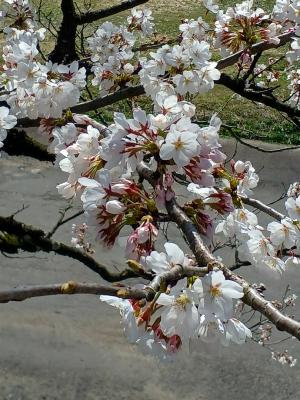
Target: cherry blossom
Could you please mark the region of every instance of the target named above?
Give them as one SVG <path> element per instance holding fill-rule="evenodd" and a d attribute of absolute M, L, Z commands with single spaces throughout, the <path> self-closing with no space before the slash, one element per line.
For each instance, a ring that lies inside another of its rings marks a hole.
<path fill-rule="evenodd" d="M 185 256 L 183 252 L 175 243 L 168 242 L 164 244 L 166 253 L 159 253 L 156 251 L 152 251 L 150 255 L 146 257 L 145 262 L 148 268 L 158 274 L 171 270 L 174 266 L 185 266 L 189 264 L 189 260 Z"/>
<path fill-rule="evenodd" d="M 298 235 L 295 227 L 292 223 L 292 222 L 286 219 L 284 219 L 280 223 L 275 221 L 270 223 L 267 228 L 271 233 L 270 237 L 270 241 L 275 245 L 278 246 L 282 245 L 287 249 L 292 247 L 295 243 Z"/>
<path fill-rule="evenodd" d="M 232 299 L 238 299 L 243 297 L 243 289 L 240 285 L 235 282 L 225 280 L 225 278 L 222 271 L 213 271 L 208 274 L 202 279 L 197 280 L 194 285 L 194 289 L 199 293 L 199 297 L 203 299 L 203 304 L 201 304 L 200 311 L 203 307 L 204 312 L 206 309 L 221 319 L 227 319 L 232 313 L 233 304 Z"/>
<path fill-rule="evenodd" d="M 130 343 L 135 343 L 140 336 L 139 330 L 136 319 L 135 315 L 134 308 L 130 301 L 118 298 L 113 296 L 101 295 L 100 300 L 110 305 L 119 309 L 122 320 L 122 324 L 125 334 L 127 338 Z"/>
<path fill-rule="evenodd" d="M 15 126 L 17 122 L 17 118 L 13 115 L 9 115 L 9 108 L 5 107 L 0 107 L 0 149 L 3 145 L 3 141 L 6 137 L 7 135 L 7 131 Z"/>
<path fill-rule="evenodd" d="M 176 164 L 181 167 L 186 165 L 190 162 L 191 158 L 197 155 L 199 151 L 200 146 L 197 140 L 197 134 L 193 133 L 188 130 L 190 124 L 188 118 L 182 120 L 176 124 L 172 125 L 168 134 L 165 140 L 160 149 L 160 156 L 162 160 L 169 160 L 173 159 Z"/>
<path fill-rule="evenodd" d="M 178 282 L 171 290 L 169 294 L 161 294 L 156 302 L 164 307 L 162 312 L 161 310 L 161 319 L 160 326 L 164 334 L 168 336 L 177 335 L 185 342 L 194 337 L 195 335 L 199 319 L 197 310 L 193 298 L 193 292 L 186 288 L 186 280 L 178 281 Z"/>
<path fill-rule="evenodd" d="M 285 206 L 289 215 L 291 219 L 300 221 L 300 196 L 296 197 L 298 198 L 289 197 L 285 203 Z"/>

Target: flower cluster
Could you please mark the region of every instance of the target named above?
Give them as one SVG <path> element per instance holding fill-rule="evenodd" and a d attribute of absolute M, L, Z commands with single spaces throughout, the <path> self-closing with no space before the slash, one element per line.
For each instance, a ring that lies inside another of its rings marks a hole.
<path fill-rule="evenodd" d="M 88 42 L 91 53 L 91 59 L 94 64 L 92 68 L 94 75 L 92 82 L 93 86 L 98 86 L 101 95 L 105 95 L 110 92 L 112 92 L 121 87 L 128 85 L 131 81 L 134 70 L 134 66 L 129 62 L 134 56 L 132 49 L 135 42 L 135 37 L 133 33 L 128 31 L 126 27 L 118 27 L 110 22 L 106 22 L 101 25 L 92 37 L 88 39 Z"/>
<path fill-rule="evenodd" d="M 272 359 L 278 362 L 283 365 L 290 365 L 288 366 L 293 367 L 296 365 L 297 361 L 297 359 L 296 359 L 288 353 L 288 350 L 285 350 L 281 352 L 272 352 Z"/>
<path fill-rule="evenodd" d="M 113 246 L 122 229 L 127 226 L 135 228 L 127 239 L 126 252 L 127 258 L 138 259 L 143 255 L 148 254 L 153 249 L 153 245 L 158 233 L 157 227 L 153 224 L 153 218 L 150 214 L 155 214 L 156 208 L 154 199 L 144 190 L 133 181 L 124 178 L 113 180 L 109 171 L 104 168 L 97 173 L 95 179 L 79 178 L 78 183 L 85 188 L 81 197 L 85 211 L 89 226 L 95 226 L 98 233 L 97 237 L 107 246 Z"/>
<path fill-rule="evenodd" d="M 202 278 L 196 278 L 193 282 L 185 278 L 180 280 L 173 286 L 168 287 L 165 292 L 158 294 L 153 301 L 147 303 L 131 300 L 123 300 L 109 296 L 100 296 L 101 300 L 120 309 L 125 333 L 131 343 L 135 343 L 145 352 L 153 354 L 162 359 L 167 359 L 174 356 L 181 348 L 188 349 L 190 344 L 199 339 L 206 341 L 219 341 L 226 346 L 230 341 L 239 344 L 244 343 L 247 338 L 251 337 L 251 332 L 242 322 L 235 318 L 233 310 L 233 300 L 243 297 L 243 289 L 239 284 L 225 280 L 222 271 L 212 271 Z M 167 242 L 165 246 L 166 253 L 154 251 L 142 260 L 144 267 L 157 274 L 167 272 L 178 266 L 188 267 L 194 262 L 187 258 L 182 251 L 176 244 Z"/>
<path fill-rule="evenodd" d="M 298 253 L 300 234 L 299 224 L 300 214 L 299 210 L 300 196 L 289 196 L 285 204 L 287 212 L 289 216 L 284 218 L 280 221 L 274 221 L 269 223 L 266 228 L 259 226 L 256 215 L 244 208 L 237 209 L 227 216 L 226 220 L 219 223 L 216 228 L 216 233 L 222 233 L 227 237 L 236 239 L 238 249 L 243 258 L 260 268 L 269 268 L 282 274 L 286 267 L 299 264 Z"/>
<path fill-rule="evenodd" d="M 221 49 L 221 53 L 225 55 L 232 52 L 236 52 L 250 47 L 258 41 L 265 40 L 277 44 L 279 39 L 277 37 L 280 32 L 282 26 L 274 21 L 270 22 L 270 16 L 261 8 L 253 9 L 253 0 L 246 0 L 240 4 L 236 4 L 234 7 L 230 7 L 224 12 L 223 10 L 219 10 L 216 16 L 215 29 L 215 46 Z"/>
<path fill-rule="evenodd" d="M 210 45 L 205 39 L 208 26 L 200 17 L 197 21 L 193 20 L 187 20 L 180 25 L 181 37 L 180 43 L 174 46 L 164 45 L 156 52 L 150 52 L 150 60 L 145 59 L 141 61 L 142 68 L 139 74 L 141 82 L 143 85 L 147 94 L 155 101 L 156 95 L 160 92 L 164 92 L 170 95 L 176 94 L 183 96 L 187 94 L 205 93 L 214 87 L 214 81 L 220 79 L 220 73 L 216 68 L 217 63 L 211 61 Z"/>
<path fill-rule="evenodd" d="M 275 71 L 272 67 L 275 62 L 273 58 L 269 58 L 267 62 L 267 64 L 257 64 L 255 68 L 254 69 L 254 77 L 259 79 L 260 80 L 256 82 L 257 86 L 262 87 L 260 88 L 269 87 L 272 83 L 277 82 L 280 76 L 280 72 L 276 70 Z"/>
<path fill-rule="evenodd" d="M 28 6 L 27 2 L 9 1 L 13 10 L 21 14 L 15 27 L 8 27 L 4 29 L 6 39 L 6 43 L 3 49 L 3 56 L 4 63 L 1 70 L 0 83 L 8 94 L 3 95 L 1 99 L 5 100 L 10 107 L 13 114 L 19 118 L 26 117 L 33 119 L 40 117 L 49 118 L 59 118 L 64 110 L 78 103 L 80 96 L 80 90 L 86 85 L 85 68 L 79 68 L 78 62 L 74 62 L 70 65 L 60 65 L 49 62 L 43 64 L 38 60 L 39 50 L 39 42 L 43 40 L 45 36 L 45 29 L 34 30 L 34 24 L 27 23 L 32 16 L 28 11 Z M 22 20 L 25 18 L 26 23 Z"/>
<path fill-rule="evenodd" d="M 300 108 L 300 71 L 299 69 L 297 70 L 293 70 L 289 71 L 289 73 L 287 77 L 289 81 L 289 83 L 288 87 L 290 91 L 288 102 L 292 107 L 294 107 L 299 110 Z"/>
<path fill-rule="evenodd" d="M 62 183 L 57 186 L 58 192 L 66 198 L 72 198 L 77 192 L 82 190 L 82 186 L 79 184 L 78 180 L 83 177 L 93 178 L 96 174 L 105 164 L 105 159 L 101 158 L 101 139 L 106 128 L 98 124 L 95 127 L 90 124 L 90 117 L 72 115 L 72 121 L 60 127 L 54 127 L 51 131 L 51 141 L 50 148 L 53 148 L 59 157 L 58 159 L 61 170 L 69 174 L 67 181 Z M 80 128 L 75 125 L 79 124 Z"/>
<path fill-rule="evenodd" d="M 276 0 L 275 5 L 274 4 L 272 15 L 275 20 L 284 22 L 282 23 L 289 27 L 293 27 L 295 23 L 297 23 L 296 24 L 300 22 L 299 14 L 300 6 L 298 1 L 296 0 Z"/>
<path fill-rule="evenodd" d="M 88 39 L 89 48 L 91 53 L 91 60 L 94 64 L 92 68 L 94 75 L 92 82 L 93 85 L 98 87 L 100 95 L 102 96 L 132 84 L 133 74 L 136 69 L 133 63 L 134 54 L 133 47 L 136 41 L 135 31 L 139 32 L 144 36 L 153 34 L 153 18 L 150 10 L 140 10 L 133 8 L 127 20 L 129 26 L 122 26 L 118 27 L 110 22 L 106 22 L 100 26 L 92 37 Z"/>
<path fill-rule="evenodd" d="M 34 29 L 35 25 L 33 18 L 34 13 L 29 3 L 29 0 L 5 0 L 2 6 L 2 10 L 0 10 L 0 21 L 6 17 L 7 17 L 14 21 L 17 21 L 19 26 L 26 30 L 29 29 Z"/>
<path fill-rule="evenodd" d="M 28 1 L 6 0 L 2 16 L 8 15 L 17 21 L 10 27 L 5 27 L 6 44 L 3 48 L 3 56 L 4 64 L 1 70 L 0 83 L 8 94 L 3 95 L 2 99 L 6 101 L 12 109 L 13 113 L 19 118 L 26 117 L 33 119 L 40 117 L 45 118 L 60 118 L 63 111 L 77 104 L 79 100 L 81 91 L 86 85 L 86 69 L 79 66 L 78 62 L 74 62 L 70 65 L 59 65 L 48 62 L 43 64 L 39 56 L 39 45 L 45 36 L 45 29 L 36 29 L 34 15 L 29 6 Z M 99 87 L 99 94 L 103 96 L 124 86 L 130 85 L 135 68 L 129 61 L 134 57 L 133 46 L 136 40 L 134 31 L 141 32 L 142 35 L 151 34 L 153 30 L 151 11 L 133 9 L 131 16 L 128 20 L 128 26 L 117 27 L 111 23 L 107 22 L 100 26 L 93 37 L 88 39 L 93 65 L 94 78 L 92 84 Z"/>
<path fill-rule="evenodd" d="M 153 34 L 154 30 L 154 26 L 152 14 L 151 10 L 147 9 L 140 9 L 135 8 L 131 9 L 131 14 L 127 17 L 128 29 L 130 32 L 135 31 L 139 32 L 143 37 Z"/>
<path fill-rule="evenodd" d="M 80 225 L 73 224 L 72 227 L 72 236 L 71 243 L 77 248 L 82 250 L 87 253 L 92 254 L 95 252 L 91 245 L 91 243 L 87 242 L 86 241 L 86 233 L 87 235 L 88 228 L 87 224 L 84 223 Z"/>

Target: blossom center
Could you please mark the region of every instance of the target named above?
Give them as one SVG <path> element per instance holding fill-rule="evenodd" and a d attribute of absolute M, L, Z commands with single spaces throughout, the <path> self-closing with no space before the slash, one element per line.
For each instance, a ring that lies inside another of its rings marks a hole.
<path fill-rule="evenodd" d="M 222 293 L 219 287 L 220 286 L 211 286 L 210 291 L 211 296 L 214 297 L 220 297 Z"/>
<path fill-rule="evenodd" d="M 265 239 L 261 239 L 259 242 L 259 246 L 264 250 L 267 250 L 267 241 Z"/>
<path fill-rule="evenodd" d="M 190 300 L 186 294 L 182 294 L 178 297 L 177 297 L 175 301 L 177 306 L 178 306 L 183 309 L 185 309 L 188 303 L 189 305 L 190 301 Z"/>
<path fill-rule="evenodd" d="M 181 140 L 181 138 L 178 138 L 174 143 L 173 141 L 173 145 L 174 145 L 176 150 L 179 150 L 183 148 L 184 146 L 184 144 Z"/>
<path fill-rule="evenodd" d="M 244 211 L 240 211 L 240 220 L 242 221 L 246 221 L 247 220 L 246 213 Z"/>
<path fill-rule="evenodd" d="M 188 83 L 192 82 L 192 78 L 190 77 L 184 77 L 184 83 L 186 84 L 190 84 Z"/>

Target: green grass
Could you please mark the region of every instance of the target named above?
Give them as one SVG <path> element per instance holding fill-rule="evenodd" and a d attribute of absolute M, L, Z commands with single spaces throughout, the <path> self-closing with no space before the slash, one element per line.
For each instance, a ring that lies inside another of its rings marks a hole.
<path fill-rule="evenodd" d="M 214 112 L 218 112 L 223 122 L 237 128 L 235 132 L 244 138 L 257 139 L 274 142 L 294 144 L 300 144 L 300 136 L 298 131 L 284 116 L 269 108 L 260 106 L 249 101 L 241 98 L 222 86 L 216 85 L 213 91 L 207 94 L 197 97 L 193 100 L 197 106 L 197 118 L 200 120 L 208 119 Z M 157 31 L 169 38 L 175 37 L 178 33 L 178 26 L 182 19 L 187 18 L 196 18 L 203 14 L 204 9 L 201 5 L 201 0 L 186 0 L 176 1 L 176 7 L 174 7 L 174 3 L 166 0 L 150 0 L 146 6 L 152 9 L 156 24 Z M 56 0 L 48 1 L 44 0 L 43 11 L 46 14 L 50 12 L 53 23 L 58 26 L 60 19 L 60 1 Z M 113 111 L 118 110 L 130 115 L 130 106 L 125 100 L 117 105 L 109 106 L 100 111 L 107 120 L 111 120 Z M 118 4 L 120 0 L 109 1 L 105 3 L 95 0 L 91 0 L 92 9 L 105 8 L 114 4 Z M 271 9 L 274 1 L 268 0 L 255 1 L 256 6 L 267 10 Z M 108 19 L 117 24 L 124 22 L 129 12 L 123 12 Z M 134 103 L 145 107 L 150 113 L 151 109 L 151 105 L 147 99 L 141 98 Z M 231 0 L 219 1 L 223 9 L 235 2 Z M 44 45 L 48 49 L 52 46 L 53 38 L 49 37 Z M 267 52 L 265 59 L 269 56 L 278 56 L 278 50 Z M 88 28 L 90 33 L 104 21 L 100 21 Z M 83 9 L 84 0 L 79 0 L 77 3 L 79 8 Z M 236 70 L 230 67 L 229 72 L 236 75 Z M 284 69 L 284 62 L 279 66 Z M 278 93 L 283 95 L 284 91 Z M 279 50 L 284 53 L 284 49 Z M 225 135 L 230 133 L 225 131 Z"/>

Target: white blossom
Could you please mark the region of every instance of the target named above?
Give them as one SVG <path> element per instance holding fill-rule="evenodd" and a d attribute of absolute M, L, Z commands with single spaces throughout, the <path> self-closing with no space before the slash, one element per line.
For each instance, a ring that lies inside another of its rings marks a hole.
<path fill-rule="evenodd" d="M 195 335 L 199 320 L 197 309 L 194 302 L 194 296 L 192 291 L 186 287 L 186 278 L 176 283 L 168 295 L 163 293 L 158 297 L 157 303 L 164 306 L 161 312 L 161 319 L 160 326 L 164 334 L 168 336 L 177 335 L 185 342 L 194 337 Z"/>
<path fill-rule="evenodd" d="M 286 208 L 290 218 L 293 220 L 297 220 L 300 221 L 300 196 L 299 196 L 296 198 L 290 197 L 286 200 L 285 205 Z"/>
<path fill-rule="evenodd" d="M 135 343 L 140 336 L 139 329 L 137 325 L 133 307 L 129 300 L 123 299 L 117 298 L 119 297 L 105 295 L 101 295 L 100 300 L 110 305 L 119 309 L 122 320 L 121 322 L 126 336 L 130 343 Z"/>
<path fill-rule="evenodd" d="M 159 253 L 156 251 L 152 251 L 150 255 L 145 258 L 145 262 L 148 268 L 152 270 L 157 274 L 169 271 L 176 266 L 184 266 L 188 265 L 189 261 L 185 256 L 183 252 L 175 243 L 168 242 L 164 244 L 165 249 L 165 253 Z"/>
<path fill-rule="evenodd" d="M 283 219 L 280 223 L 275 221 L 268 224 L 268 225 L 267 229 L 271 232 L 270 239 L 272 243 L 276 246 L 278 246 L 282 245 L 286 248 L 288 249 L 295 245 L 296 240 L 298 236 L 297 232 L 294 225 L 288 220 L 287 219 Z"/>
<path fill-rule="evenodd" d="M 0 107 L 0 149 L 3 145 L 3 139 L 4 141 L 7 135 L 7 131 L 15 126 L 17 122 L 17 118 L 13 115 L 9 115 L 9 108 L 5 107 Z"/>
<path fill-rule="evenodd" d="M 176 164 L 181 167 L 187 165 L 190 161 L 192 157 L 196 156 L 199 152 L 200 147 L 197 138 L 196 134 L 187 130 L 189 126 L 184 124 L 188 119 L 182 119 L 179 123 L 172 125 L 168 134 L 165 140 L 160 149 L 160 157 L 164 160 L 169 160 L 173 159 Z"/>
<path fill-rule="evenodd" d="M 212 271 L 205 276 L 204 278 L 196 280 L 194 287 L 195 291 L 199 293 L 199 297 L 203 299 L 203 303 L 199 309 L 200 312 L 206 314 L 208 311 L 215 314 L 218 317 L 222 319 L 226 319 L 232 314 L 233 304 L 232 299 L 242 298 L 244 294 L 242 286 L 235 282 L 228 280 L 226 280 L 222 271 Z"/>

